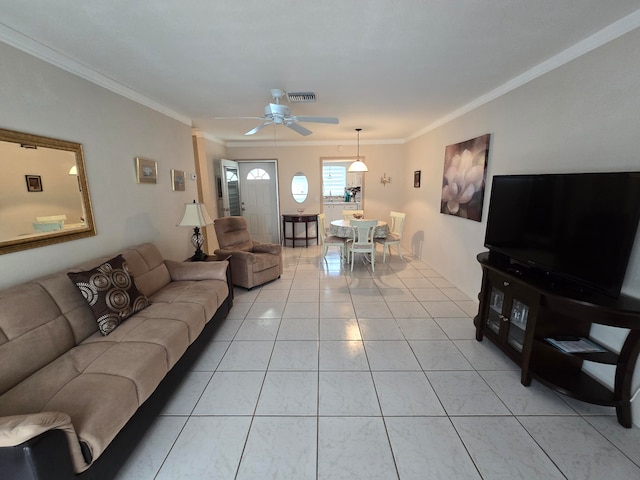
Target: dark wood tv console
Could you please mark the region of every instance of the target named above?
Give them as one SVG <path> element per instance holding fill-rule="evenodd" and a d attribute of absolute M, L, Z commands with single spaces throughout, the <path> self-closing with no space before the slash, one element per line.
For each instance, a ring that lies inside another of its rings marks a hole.
<path fill-rule="evenodd" d="M 486 336 L 521 367 L 521 384 L 529 386 L 533 378 L 556 391 L 589 403 L 615 407 L 619 423 L 628 428 L 632 427 L 631 402 L 633 373 L 640 351 L 640 299 L 622 295 L 618 298 L 571 290 L 567 285 L 557 286 L 543 275 L 521 270 L 506 259 L 485 252 L 476 256 L 483 270 L 482 288 L 479 297 L 479 312 L 474 320 L 478 342 Z M 588 338 L 592 324 L 626 328 L 629 332 L 619 353 L 606 348 L 604 352 L 592 353 L 566 353 L 551 345 L 546 338 L 562 339 Z M 616 366 L 613 392 L 581 369 L 584 360 Z"/>

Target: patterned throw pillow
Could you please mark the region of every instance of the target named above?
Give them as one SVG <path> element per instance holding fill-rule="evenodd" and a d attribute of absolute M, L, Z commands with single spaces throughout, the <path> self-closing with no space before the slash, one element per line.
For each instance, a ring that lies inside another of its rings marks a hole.
<path fill-rule="evenodd" d="M 147 297 L 140 292 L 135 285 L 134 280 L 122 255 L 118 255 L 105 263 L 89 271 L 77 272 L 69 272 L 68 276 L 76 285 L 91 308 L 97 321 L 99 329 L 104 336 L 108 335 L 125 319 L 149 305 Z"/>

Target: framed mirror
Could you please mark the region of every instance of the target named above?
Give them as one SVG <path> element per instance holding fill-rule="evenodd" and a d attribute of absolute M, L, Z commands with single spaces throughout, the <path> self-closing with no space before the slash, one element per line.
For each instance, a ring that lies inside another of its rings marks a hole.
<path fill-rule="evenodd" d="M 24 133 L 0 129 L 0 162 L 3 180 L 0 192 L 0 255 L 96 235 L 81 144 Z"/>
<path fill-rule="evenodd" d="M 308 193 L 309 187 L 307 177 L 301 172 L 296 172 L 293 177 L 291 184 L 291 190 L 294 200 L 298 203 L 302 203 L 306 200 Z"/>

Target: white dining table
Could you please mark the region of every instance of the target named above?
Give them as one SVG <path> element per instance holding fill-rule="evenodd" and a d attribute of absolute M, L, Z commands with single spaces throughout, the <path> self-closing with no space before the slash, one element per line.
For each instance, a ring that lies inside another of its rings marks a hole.
<path fill-rule="evenodd" d="M 353 238 L 353 228 L 350 223 L 350 220 L 339 219 L 341 220 L 335 220 L 330 223 L 330 234 L 342 238 Z M 374 232 L 374 238 L 384 238 L 391 233 L 387 222 L 379 220 Z M 360 219 L 364 221 L 368 219 Z"/>

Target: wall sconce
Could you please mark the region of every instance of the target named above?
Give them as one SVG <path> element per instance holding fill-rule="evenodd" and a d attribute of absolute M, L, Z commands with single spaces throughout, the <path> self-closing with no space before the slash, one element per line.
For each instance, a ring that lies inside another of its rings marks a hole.
<path fill-rule="evenodd" d="M 383 187 L 386 187 L 386 184 L 391 183 L 391 177 L 387 177 L 386 174 L 387 173 L 384 173 L 379 182 L 383 184 Z"/>

